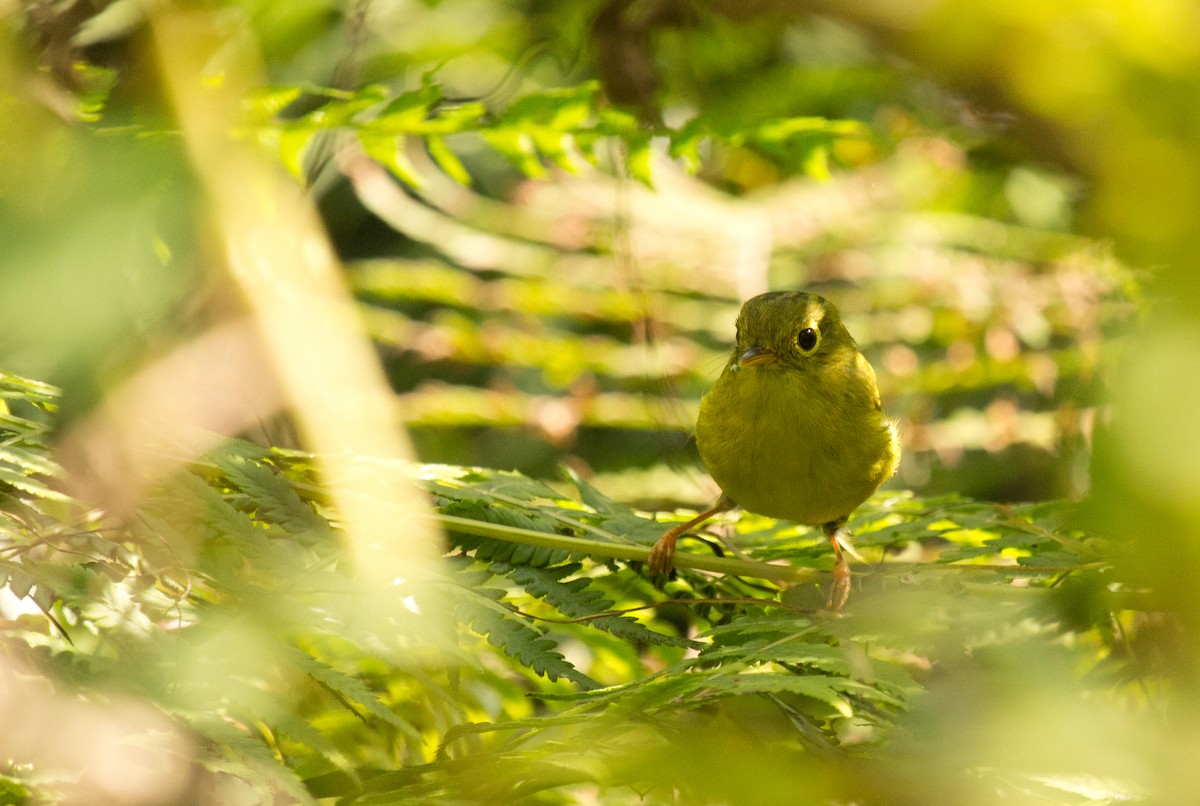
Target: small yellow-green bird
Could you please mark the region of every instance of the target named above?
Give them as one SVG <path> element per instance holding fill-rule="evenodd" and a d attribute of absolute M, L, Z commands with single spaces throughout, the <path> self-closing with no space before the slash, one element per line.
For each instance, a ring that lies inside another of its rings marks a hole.
<path fill-rule="evenodd" d="M 819 295 L 802 292 L 769 292 L 746 301 L 737 319 L 736 346 L 716 385 L 702 400 L 695 435 L 701 459 L 723 493 L 713 507 L 665 533 L 653 547 L 648 563 L 652 575 L 670 572 L 678 536 L 720 512 L 736 506 L 766 516 L 822 527 L 837 556 L 827 606 L 838 611 L 849 598 L 850 571 L 838 542 L 838 531 L 852 512 L 894 474 L 900 458 L 900 442 L 895 424 L 883 414 L 874 371 L 843 324 L 837 307 Z"/>

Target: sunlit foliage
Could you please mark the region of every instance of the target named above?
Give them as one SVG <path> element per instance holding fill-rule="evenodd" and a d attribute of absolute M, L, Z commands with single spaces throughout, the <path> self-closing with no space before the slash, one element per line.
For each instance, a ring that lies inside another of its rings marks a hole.
<path fill-rule="evenodd" d="M 1195 273 L 1197 19 L 1173 4 L 863 5 L 602 0 L 583 2 L 226 2 L 197 7 L 118 0 L 0 6 L 0 715 L 0 802 L 791 803 L 1190 802 L 1200 790 L 1189 758 L 1195 710 L 1200 433 L 1190 413 L 1200 382 Z M 662 529 L 708 503 L 713 492 L 687 439 L 700 397 L 724 361 L 740 299 L 784 286 L 818 291 L 836 299 L 902 429 L 906 457 L 896 478 L 852 516 L 856 585 L 844 614 L 823 609 L 833 559 L 820 531 L 736 512 L 682 543 L 674 578 L 649 580 L 642 565 Z"/>

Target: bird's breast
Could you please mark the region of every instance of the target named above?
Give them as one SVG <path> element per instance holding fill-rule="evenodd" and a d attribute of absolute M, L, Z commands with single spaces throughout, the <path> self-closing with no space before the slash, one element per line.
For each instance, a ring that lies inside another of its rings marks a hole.
<path fill-rule="evenodd" d="M 844 518 L 870 495 L 891 473 L 893 463 L 888 456 L 893 438 L 890 427 L 865 390 L 841 388 L 841 394 L 831 393 L 826 384 L 803 382 L 805 377 L 778 367 L 748 367 L 736 373 L 726 372 L 703 400 L 696 430 L 697 445 L 704 463 L 717 484 L 736 504 L 759 514 L 815 525 Z"/>

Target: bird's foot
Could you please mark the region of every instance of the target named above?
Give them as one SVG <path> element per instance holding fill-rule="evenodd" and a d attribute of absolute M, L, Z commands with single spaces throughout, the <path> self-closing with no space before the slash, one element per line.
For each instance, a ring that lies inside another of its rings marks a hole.
<path fill-rule="evenodd" d="M 671 529 L 662 535 L 652 548 L 648 560 L 648 567 L 651 577 L 664 576 L 670 574 L 672 569 L 677 540 L 681 531 L 678 527 Z"/>
<path fill-rule="evenodd" d="M 705 522 L 715 515 L 733 507 L 734 503 L 723 494 L 714 505 L 686 522 L 672 528 L 662 535 L 652 548 L 648 560 L 649 571 L 651 576 L 667 575 L 672 571 L 677 539 L 689 530 Z"/>
<path fill-rule="evenodd" d="M 851 571 L 849 565 L 839 553 L 833 572 L 833 576 L 827 600 L 827 609 L 837 612 L 841 611 L 849 599 L 851 587 Z"/>

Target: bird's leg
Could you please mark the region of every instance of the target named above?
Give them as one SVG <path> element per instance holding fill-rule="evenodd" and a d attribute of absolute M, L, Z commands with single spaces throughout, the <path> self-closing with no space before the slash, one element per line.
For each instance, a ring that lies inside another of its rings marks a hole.
<path fill-rule="evenodd" d="M 652 548 L 648 561 L 650 576 L 669 574 L 672 568 L 677 539 L 689 530 L 706 521 L 715 515 L 734 507 L 736 505 L 723 493 L 713 506 L 686 522 L 672 528 L 662 535 Z"/>
<path fill-rule="evenodd" d="M 833 577 L 827 600 L 827 608 L 834 611 L 840 611 L 845 605 L 849 597 L 851 586 L 851 572 L 838 540 L 838 535 L 840 528 L 845 520 L 826 523 L 822 527 L 835 552 L 836 559 L 833 571 Z"/>

